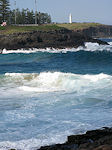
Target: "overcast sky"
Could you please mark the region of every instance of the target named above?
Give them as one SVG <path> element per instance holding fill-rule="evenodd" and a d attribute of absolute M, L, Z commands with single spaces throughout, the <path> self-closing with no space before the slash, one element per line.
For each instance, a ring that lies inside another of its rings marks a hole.
<path fill-rule="evenodd" d="M 68 17 L 71 12 L 72 14 L 73 22 L 96 22 L 105 24 L 109 24 L 112 25 L 112 0 L 37 0 L 37 7 L 38 11 L 42 12 L 46 12 L 51 15 L 53 23 L 54 22 L 68 22 Z M 16 0 L 17 4 L 17 7 L 21 9 L 22 8 L 27 8 L 35 10 L 34 4 L 35 0 Z M 11 8 L 14 8 L 14 2 L 15 0 L 10 0 L 11 6 Z"/>

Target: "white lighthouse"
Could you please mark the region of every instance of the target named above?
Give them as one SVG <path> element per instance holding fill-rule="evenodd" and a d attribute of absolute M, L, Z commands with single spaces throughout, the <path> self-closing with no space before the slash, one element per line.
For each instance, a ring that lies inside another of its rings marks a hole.
<path fill-rule="evenodd" d="M 69 18 L 69 22 L 71 25 L 72 21 L 72 14 L 70 12 Z"/>

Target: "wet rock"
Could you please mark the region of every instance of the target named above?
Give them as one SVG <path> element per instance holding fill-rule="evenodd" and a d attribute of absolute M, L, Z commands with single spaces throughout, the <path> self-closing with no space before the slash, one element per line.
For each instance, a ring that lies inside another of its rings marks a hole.
<path fill-rule="evenodd" d="M 67 142 L 63 144 L 58 144 L 50 146 L 41 147 L 39 150 L 112 150 L 112 128 L 102 128 L 102 129 L 90 131 L 87 131 L 86 134 L 78 135 L 73 135 L 69 136 Z"/>
<path fill-rule="evenodd" d="M 112 145 L 104 145 L 100 146 L 94 149 L 95 150 L 112 150 Z"/>

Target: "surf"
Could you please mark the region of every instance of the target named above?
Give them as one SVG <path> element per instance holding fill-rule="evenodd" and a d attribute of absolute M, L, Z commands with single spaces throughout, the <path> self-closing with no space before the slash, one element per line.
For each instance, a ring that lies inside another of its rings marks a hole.
<path fill-rule="evenodd" d="M 42 52 L 45 53 L 43 52 L 52 53 L 62 53 L 73 52 L 82 51 L 80 50 L 87 51 L 93 51 L 91 52 L 98 51 L 105 51 L 112 52 L 112 42 L 108 42 L 109 45 L 100 45 L 97 43 L 86 42 L 84 47 L 80 46 L 77 48 L 71 48 L 57 49 L 53 48 L 39 49 L 35 48 L 29 49 L 25 49 L 11 50 L 3 49 L 2 54 L 9 54 L 16 53 L 14 54 L 21 53 L 29 54 L 32 53 Z"/>
<path fill-rule="evenodd" d="M 6 150 L 11 148 L 25 150 L 34 150 L 40 147 L 40 146 L 58 143 L 62 143 L 66 141 L 67 136 L 74 134 L 84 133 L 88 130 L 91 130 L 105 126 L 111 126 L 112 114 L 112 51 L 112 45 L 99 45 L 95 43 L 86 43 L 85 45 L 86 47 L 73 48 L 73 49 L 68 48 L 60 50 L 48 48 L 49 49 L 31 49 L 23 50 L 25 49 L 15 51 L 15 50 L 10 51 L 4 50 L 4 54 L 0 54 L 0 124 L 0 149 Z"/>
<path fill-rule="evenodd" d="M 12 148 L 24 150 L 33 150 L 38 148 L 41 146 L 57 143 L 61 143 L 65 142 L 68 135 L 75 134 L 83 133 L 88 130 L 99 128 L 103 126 L 111 126 L 111 121 L 112 117 L 111 113 L 112 99 L 112 75 L 102 73 L 94 75 L 95 74 L 86 74 L 84 75 L 80 74 L 57 72 L 42 72 L 40 73 L 5 73 L 4 75 L 0 75 L 0 89 L 1 93 L 0 102 L 0 123 L 1 121 L 0 128 L 1 133 L 0 140 L 0 149 L 6 150 Z"/>
<path fill-rule="evenodd" d="M 92 88 L 94 89 L 95 87 L 100 88 L 100 85 L 104 85 L 106 84 L 110 86 L 110 83 L 112 83 L 112 77 L 111 75 L 103 74 L 103 73 L 95 75 L 91 75 L 87 74 L 85 75 L 69 73 L 57 72 L 42 72 L 40 73 L 5 73 L 4 77 L 0 78 L 0 83 L 1 81 L 2 85 L 5 83 L 5 86 L 10 87 L 8 88 L 15 87 L 19 89 L 17 90 L 22 90 L 28 92 L 48 92 L 63 91 L 68 92 L 72 91 L 76 92 L 80 92 L 86 89 L 87 90 L 92 90 Z M 4 83 L 3 82 L 4 80 Z"/>

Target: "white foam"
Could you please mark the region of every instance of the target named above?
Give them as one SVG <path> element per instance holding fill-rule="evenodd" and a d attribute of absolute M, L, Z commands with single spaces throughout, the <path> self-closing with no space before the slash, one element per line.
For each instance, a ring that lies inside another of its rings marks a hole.
<path fill-rule="evenodd" d="M 95 75 L 84 75 L 85 80 L 86 79 L 89 79 L 90 81 L 97 82 L 99 80 L 105 79 L 109 79 L 110 76 L 102 73 L 101 74 Z"/>
<path fill-rule="evenodd" d="M 76 52 L 81 50 L 88 51 L 105 51 L 103 50 L 107 51 L 105 50 L 112 52 L 112 42 L 109 42 L 110 45 L 100 45 L 97 43 L 86 42 L 85 45 L 85 47 L 79 46 L 81 47 L 76 48 L 72 48 L 58 49 L 51 48 L 41 49 L 34 48 L 26 50 L 26 49 L 11 50 L 9 50 L 3 49 L 3 54 L 18 53 L 27 53 L 25 54 L 34 53 L 41 52 L 56 53 L 63 53 L 72 52 Z"/>
<path fill-rule="evenodd" d="M 24 91 L 31 92 L 40 92 L 38 93 L 47 92 L 55 92 L 60 91 L 58 89 L 54 88 L 49 88 L 51 89 L 45 88 L 41 88 L 33 87 L 23 86 L 18 88 Z"/>
<path fill-rule="evenodd" d="M 28 74 L 26 73 L 5 73 L 5 76 L 10 76 L 15 77 L 19 77 L 23 75 L 23 76 Z"/>
<path fill-rule="evenodd" d="M 85 74 L 87 75 L 69 73 L 55 72 L 43 72 L 39 74 L 35 73 L 6 73 L 3 79 L 8 82 L 3 85 L 13 91 L 9 92 L 11 97 L 7 96 L 6 100 L 8 99 L 14 103 L 9 103 L 11 107 L 8 111 L 6 107 L 2 108 L 4 113 L 3 118 L 5 120 L 1 120 L 1 128 L 5 129 L 4 133 L 2 133 L 5 141 L 0 142 L 0 150 L 7 150 L 13 148 L 23 150 L 35 150 L 42 146 L 57 143 L 62 143 L 66 141 L 66 136 L 73 134 L 78 133 L 82 130 L 86 130 L 91 129 L 105 125 L 104 123 L 106 122 L 106 127 L 111 121 L 111 109 L 106 109 L 105 111 L 105 106 L 99 107 L 93 107 L 96 102 L 102 101 L 102 103 L 104 98 L 106 103 L 108 100 L 108 94 L 111 100 L 112 94 L 112 76 L 103 73 L 95 75 Z M 19 92 L 18 99 L 22 99 L 22 104 L 19 100 L 18 103 L 21 107 L 12 109 L 12 104 L 15 104 L 17 101 L 16 96 L 11 94 L 15 93 L 15 89 L 23 92 L 22 96 Z M 62 92 L 62 89 L 67 92 L 62 94 L 58 93 L 48 93 L 43 94 L 43 93 L 39 95 L 38 92 L 53 92 L 56 90 Z M 18 88 L 12 88 L 12 84 L 16 85 Z M 92 104 L 89 110 L 88 107 L 90 102 Z M 7 88 L 4 93 L 5 95 L 8 93 Z M 81 107 L 73 107 L 78 104 Z M 15 141 L 18 137 L 21 140 Z M 84 108 L 81 106 L 84 102 Z M 40 128 L 41 124 L 42 120 L 42 128 Z M 27 97 L 24 97 L 26 92 Z M 5 123 L 9 126 L 4 126 Z M 43 124 L 44 120 L 45 122 L 44 127 Z M 93 93 L 97 91 L 97 94 Z M 39 122 L 40 126 L 37 126 Z M 8 138 L 11 141 L 7 141 Z M 30 92 L 34 92 L 34 95 L 32 93 Z M 34 96 L 34 98 L 30 98 Z M 106 116 L 110 116 L 109 118 Z"/>
<path fill-rule="evenodd" d="M 112 42 L 108 42 L 108 44 L 112 45 Z"/>
<path fill-rule="evenodd" d="M 65 132 L 65 133 L 66 134 L 62 133 L 56 135 L 56 133 L 54 138 L 53 134 L 51 137 L 47 137 L 45 138 L 44 136 L 44 139 L 40 139 L 36 138 L 38 139 L 32 138 L 33 139 L 24 140 L 13 142 L 10 141 L 0 142 L 0 150 L 7 150 L 13 148 L 13 149 L 28 150 L 36 150 L 42 146 L 51 145 L 49 144 L 54 144 L 59 143 L 57 144 L 61 143 L 60 144 L 65 142 L 66 140 L 66 135 L 69 134 Z"/>
<path fill-rule="evenodd" d="M 86 49 L 83 50 L 88 51 L 105 51 L 112 52 L 112 45 L 99 45 L 98 43 L 94 43 L 88 42 L 86 44 L 85 42 Z"/>
<path fill-rule="evenodd" d="M 41 49 L 33 48 L 28 50 L 24 49 L 13 50 L 9 50 L 3 49 L 3 50 L 2 54 L 6 54 L 17 53 L 24 53 L 28 54 L 33 53 L 42 52 L 55 53 L 66 53 L 70 51 L 71 52 L 75 52 L 80 50 L 80 48 L 82 49 L 84 48 L 80 47 L 79 48 L 75 49 L 76 48 L 72 48 L 68 49 L 70 48 L 60 49 L 56 49 L 52 48 L 51 50 L 51 48 Z"/>
<path fill-rule="evenodd" d="M 31 73 L 6 73 L 5 75 L 9 82 L 13 82 L 14 84 L 18 85 L 18 88 L 23 91 L 30 92 L 47 92 L 64 91 L 74 91 L 81 92 L 82 88 L 86 87 L 84 88 L 87 90 L 89 90 L 91 88 L 89 87 L 94 88 L 93 86 L 100 86 L 100 81 L 103 85 L 103 82 L 110 83 L 112 83 L 112 76 L 108 75 L 102 73 L 97 75 L 90 75 L 88 74 L 84 75 L 68 73 L 56 72 L 43 72 L 39 74 L 33 73 L 29 74 Z M 12 84 L 11 85 L 12 87 Z"/>

